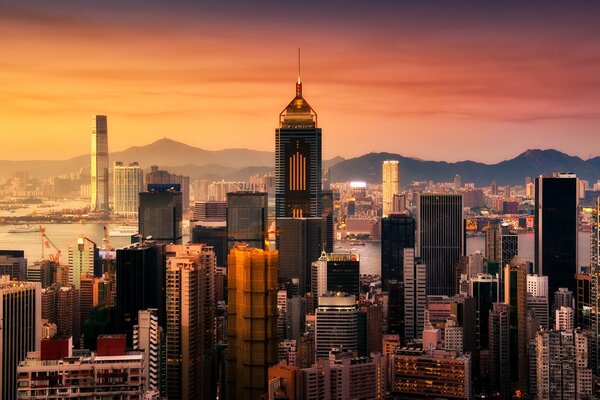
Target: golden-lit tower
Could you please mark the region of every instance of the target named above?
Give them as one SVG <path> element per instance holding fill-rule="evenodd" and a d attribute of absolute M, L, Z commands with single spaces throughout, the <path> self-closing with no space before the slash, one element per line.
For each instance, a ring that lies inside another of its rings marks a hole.
<path fill-rule="evenodd" d="M 399 169 L 399 162 L 395 160 L 384 160 L 382 166 L 382 177 L 383 211 L 383 217 L 388 217 L 393 210 L 393 200 L 394 194 L 398 194 L 400 192 Z"/>
<path fill-rule="evenodd" d="M 228 341 L 227 364 L 227 383 L 225 399 L 232 400 L 258 400 L 267 390 L 268 368 L 277 363 L 278 349 L 276 325 L 277 321 L 277 282 L 279 257 L 276 250 L 265 251 L 241 244 L 232 248 L 228 257 L 228 288 L 227 333 Z"/>

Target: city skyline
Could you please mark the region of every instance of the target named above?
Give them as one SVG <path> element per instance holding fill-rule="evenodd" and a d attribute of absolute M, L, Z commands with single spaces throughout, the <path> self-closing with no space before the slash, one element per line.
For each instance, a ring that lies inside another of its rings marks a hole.
<path fill-rule="evenodd" d="M 0 102 L 3 106 L 0 145 L 9 150 L 3 159 L 64 159 L 82 154 L 87 147 L 87 122 L 92 114 L 110 115 L 111 151 L 118 151 L 140 142 L 167 137 L 206 149 L 240 147 L 272 151 L 271 133 L 282 98 L 286 98 L 296 77 L 296 47 L 303 48 L 302 73 L 308 99 L 319 106 L 320 124 L 328 133 L 323 142 L 323 157 L 353 157 L 369 151 L 390 151 L 413 157 L 452 161 L 468 159 L 494 163 L 533 147 L 553 148 L 585 158 L 597 152 L 592 145 L 600 122 L 596 52 L 600 31 L 594 24 L 596 4 L 574 9 L 556 2 L 516 7 L 514 2 L 482 6 L 459 2 L 450 7 L 440 3 L 431 6 L 408 3 L 367 8 L 336 4 L 320 5 L 318 11 L 263 1 L 264 7 L 182 4 L 170 8 L 157 2 L 132 2 L 125 6 L 109 1 L 100 9 L 90 4 L 29 2 L 27 6 L 0 2 L 1 42 L 7 55 L 0 71 Z M 423 140 L 439 144 L 423 149 Z M 24 134 L 36 140 L 22 141 Z M 580 140 L 569 140 L 575 133 Z"/>

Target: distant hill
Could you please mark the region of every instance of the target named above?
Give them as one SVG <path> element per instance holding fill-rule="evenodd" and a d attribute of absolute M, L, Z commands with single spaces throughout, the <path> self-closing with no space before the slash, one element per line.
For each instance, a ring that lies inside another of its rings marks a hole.
<path fill-rule="evenodd" d="M 558 171 L 574 172 L 581 178 L 594 182 L 600 177 L 600 156 L 586 160 L 554 150 L 543 150 L 535 149 L 526 151 L 513 159 L 494 164 L 487 164 L 471 161 L 451 163 L 440 161 L 430 161 L 389 153 L 371 153 L 347 160 L 339 156 L 329 160 L 323 160 L 323 170 L 330 169 L 330 182 L 361 180 L 374 183 L 381 182 L 381 167 L 383 160 L 399 160 L 401 180 L 404 184 L 415 180 L 452 181 L 455 175 L 460 174 L 463 182 L 473 182 L 479 185 L 487 185 L 494 179 L 499 185 L 512 184 L 522 184 L 526 176 L 533 177 Z M 211 181 L 224 179 L 234 181 L 245 180 L 252 175 L 268 173 L 274 171 L 274 152 L 243 149 L 228 149 L 213 151 L 198 148 L 165 138 L 143 146 L 133 146 L 123 151 L 110 153 L 111 166 L 116 160 L 126 163 L 137 161 L 146 172 L 153 164 L 174 173 L 188 175 L 192 180 L 203 179 Z M 90 155 L 84 155 L 65 160 L 0 161 L 0 177 L 7 177 L 18 171 L 28 171 L 32 177 L 44 178 L 82 171 L 89 173 L 90 167 Z"/>
<path fill-rule="evenodd" d="M 381 182 L 383 160 L 399 160 L 400 176 L 401 182 L 405 184 L 413 181 L 430 180 L 438 182 L 451 182 L 456 174 L 460 175 L 463 182 L 473 182 L 479 185 L 489 185 L 493 179 L 500 185 L 510 185 L 523 184 L 526 177 L 535 177 L 541 175 L 548 175 L 554 172 L 571 172 L 576 173 L 578 177 L 595 183 L 600 176 L 600 157 L 586 160 L 554 150 L 545 150 L 535 149 L 526 151 L 513 159 L 494 164 L 487 164 L 471 161 L 466 161 L 451 163 L 440 161 L 426 161 L 390 153 L 371 153 L 343 161 L 333 166 L 330 170 L 330 182 L 342 182 L 354 180 L 361 180 L 373 183 Z"/>
<path fill-rule="evenodd" d="M 213 151 L 198 148 L 169 139 L 165 138 L 143 146 L 134 146 L 122 151 L 110 153 L 110 165 L 119 160 L 125 163 L 137 161 L 145 171 L 149 170 L 151 165 L 156 165 L 173 173 L 188 175 L 193 180 L 197 179 L 216 180 L 245 180 L 252 175 L 268 173 L 274 170 L 274 152 L 245 149 L 228 149 Z M 65 160 L 40 160 L 14 161 L 0 160 L 0 177 L 8 177 L 17 171 L 28 171 L 32 177 L 43 178 L 83 171 L 89 174 L 90 168 L 90 155 L 84 155 Z M 325 168 L 345 160 L 339 156 L 329 160 L 324 160 L 323 164 Z"/>

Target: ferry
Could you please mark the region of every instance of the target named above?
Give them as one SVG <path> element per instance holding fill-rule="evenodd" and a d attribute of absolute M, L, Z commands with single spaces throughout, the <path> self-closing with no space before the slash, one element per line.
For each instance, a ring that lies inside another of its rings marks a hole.
<path fill-rule="evenodd" d="M 39 227 L 28 225 L 26 226 L 19 226 L 8 230 L 8 233 L 29 233 L 38 232 L 40 231 Z"/>
<path fill-rule="evenodd" d="M 138 234 L 138 226 L 122 225 L 117 227 L 116 227 L 109 230 L 109 236 L 116 237 L 130 237 L 130 236 Z"/>

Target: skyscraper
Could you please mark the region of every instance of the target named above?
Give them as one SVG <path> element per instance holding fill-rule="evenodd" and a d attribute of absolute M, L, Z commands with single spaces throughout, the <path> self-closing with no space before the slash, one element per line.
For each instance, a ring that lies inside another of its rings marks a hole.
<path fill-rule="evenodd" d="M 165 327 L 165 267 L 166 263 L 165 246 L 154 242 L 142 242 L 116 250 L 116 279 L 117 283 L 116 298 L 116 315 L 117 321 L 120 331 L 131 335 L 134 325 L 138 324 L 138 311 L 153 308 L 158 309 L 159 325 Z"/>
<path fill-rule="evenodd" d="M 10 275 L 11 279 L 13 280 L 26 281 L 28 277 L 27 260 L 25 257 L 23 250 L 0 250 L 0 276 L 5 275 Z"/>
<path fill-rule="evenodd" d="M 592 343 L 592 363 L 591 367 L 594 369 L 594 373 L 600 373 L 600 197 L 595 202 L 591 219 L 591 247 L 590 270 L 591 279 L 590 286 L 591 310 L 590 315 L 592 332 L 594 339 L 594 343 Z"/>
<path fill-rule="evenodd" d="M 28 352 L 38 350 L 40 346 L 41 338 L 41 285 L 37 283 L 20 282 L 10 281 L 9 277 L 5 276 L 0 278 L 0 400 L 14 400 L 17 395 L 17 367 L 20 361 L 25 359 Z"/>
<path fill-rule="evenodd" d="M 578 209 L 579 201 L 577 187 L 577 177 L 573 174 L 566 174 L 556 173 L 551 177 L 538 177 L 535 181 L 535 267 L 537 274 L 549 276 L 549 293 L 553 294 L 558 288 L 567 288 L 575 293 L 576 286 L 575 277 L 577 265 Z"/>
<path fill-rule="evenodd" d="M 211 248 L 200 244 L 194 245 L 167 245 L 166 292 L 166 351 L 167 395 L 169 399 L 186 399 L 211 398 L 212 384 L 209 355 L 215 344 L 214 332 L 216 307 L 214 299 L 214 277 L 216 265 L 215 255 Z"/>
<path fill-rule="evenodd" d="M 279 277 L 281 281 L 292 279 L 297 279 L 299 283 L 299 294 L 303 296 L 305 292 L 310 290 L 310 285 L 311 263 L 319 258 L 324 246 L 326 229 L 325 225 L 322 218 L 279 218 L 277 221 L 277 248 L 279 252 Z"/>
<path fill-rule="evenodd" d="M 523 261 L 517 255 L 504 270 L 504 303 L 510 305 L 510 364 L 511 390 L 526 392 L 528 383 L 527 358 L 527 263 Z"/>
<path fill-rule="evenodd" d="M 396 160 L 385 160 L 382 165 L 382 181 L 383 211 L 382 216 L 385 217 L 389 216 L 393 209 L 393 197 L 400 192 L 399 169 L 399 162 Z"/>
<path fill-rule="evenodd" d="M 228 319 L 227 386 L 224 398 L 231 400 L 259 399 L 267 390 L 268 368 L 276 363 L 278 350 L 277 339 L 277 284 L 278 252 L 252 248 L 239 244 L 230 250 L 228 264 Z"/>
<path fill-rule="evenodd" d="M 414 248 L 415 244 L 415 220 L 407 213 L 401 214 L 392 214 L 386 217 L 381 220 L 382 225 L 381 240 L 381 264 L 382 290 L 388 290 L 388 281 L 393 280 L 403 282 L 403 252 L 405 248 Z"/>
<path fill-rule="evenodd" d="M 298 81 L 296 85 L 296 96 L 280 114 L 279 119 L 279 126 L 275 132 L 276 139 L 275 148 L 275 181 L 276 218 L 289 217 L 301 218 L 306 217 L 321 217 L 322 143 L 321 145 L 322 136 L 321 129 L 317 127 L 317 114 L 303 97 L 300 76 L 298 76 Z"/>
<path fill-rule="evenodd" d="M 227 232 L 228 250 L 232 248 L 236 243 L 246 243 L 248 246 L 258 248 L 265 248 L 265 241 L 267 233 L 267 219 L 268 215 L 267 208 L 267 193 L 255 192 L 247 192 L 232 192 L 227 194 Z"/>
<path fill-rule="evenodd" d="M 427 295 L 442 295 L 453 296 L 456 292 L 456 266 L 461 256 L 465 255 L 466 242 L 462 202 L 462 195 L 457 194 L 420 193 L 417 198 L 417 241 L 416 245 L 417 255 L 427 267 Z"/>
<path fill-rule="evenodd" d="M 139 232 L 144 239 L 152 235 L 152 239 L 161 243 L 167 243 L 180 244 L 182 237 L 182 220 L 183 216 L 182 203 L 182 195 L 179 184 L 170 185 L 168 184 L 148 184 L 148 192 L 140 192 L 139 225 Z"/>
<path fill-rule="evenodd" d="M 516 351 L 511 348 L 510 337 L 511 333 L 510 328 L 510 318 L 511 316 L 510 305 L 502 303 L 494 303 L 492 310 L 489 311 L 488 326 L 487 325 L 489 342 L 486 346 L 489 350 L 490 355 L 489 362 L 490 391 L 499 398 L 506 399 L 511 399 L 510 380 L 511 366 L 510 362 L 511 352 Z"/>
<path fill-rule="evenodd" d="M 341 348 L 347 351 L 358 352 L 358 310 L 355 295 L 331 294 L 319 297 L 316 311 L 315 336 L 316 359 L 327 359 L 332 348 Z"/>
<path fill-rule="evenodd" d="M 94 124 L 92 129 L 91 144 L 92 147 L 91 152 L 91 210 L 99 212 L 107 212 L 109 209 L 109 161 L 108 144 L 107 117 L 104 115 L 96 115 L 94 119 Z"/>
<path fill-rule="evenodd" d="M 149 309 L 147 310 L 140 310 L 138 314 L 138 325 L 134 325 L 133 344 L 133 349 L 138 350 L 143 352 L 145 361 L 144 366 L 144 382 L 146 390 L 160 390 L 163 362 L 162 354 L 163 340 L 163 332 L 158 323 L 158 309 Z"/>
<path fill-rule="evenodd" d="M 137 162 L 125 165 L 121 162 L 115 162 L 113 169 L 113 212 L 117 214 L 122 215 L 130 219 L 137 219 L 139 206 L 139 195 L 143 190 L 143 173 L 142 169 Z"/>
<path fill-rule="evenodd" d="M 96 244 L 85 236 L 79 236 L 77 239 L 69 243 L 68 252 L 68 259 L 69 263 L 68 268 L 68 282 L 65 283 L 74 285 L 76 289 L 80 289 L 80 282 L 82 277 L 94 273 L 94 265 L 97 253 L 97 249 Z"/>
<path fill-rule="evenodd" d="M 421 338 L 424 327 L 424 316 L 427 303 L 427 266 L 415 260 L 415 251 L 411 248 L 404 249 L 404 274 L 404 334 L 400 333 L 403 340 L 407 341 L 418 338 Z"/>

